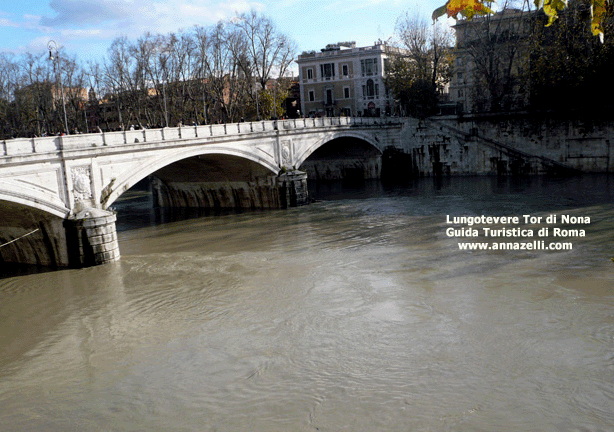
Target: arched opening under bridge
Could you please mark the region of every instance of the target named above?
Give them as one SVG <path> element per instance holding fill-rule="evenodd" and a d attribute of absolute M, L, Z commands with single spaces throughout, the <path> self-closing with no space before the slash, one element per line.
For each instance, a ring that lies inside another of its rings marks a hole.
<path fill-rule="evenodd" d="M 325 143 L 315 150 L 300 166 L 300 170 L 307 172 L 309 181 L 330 181 L 334 180 L 357 181 L 381 178 L 382 154 L 380 150 L 365 140 L 352 136 L 335 138 Z"/>
<path fill-rule="evenodd" d="M 2 269 L 8 266 L 13 266 L 17 263 L 55 268 L 66 265 L 68 258 L 66 246 L 66 232 L 63 218 L 37 208 L 14 202 L 0 200 L 0 274 L 4 273 Z M 10 269 L 14 274 L 14 269 Z"/>
<path fill-rule="evenodd" d="M 166 165 L 147 176 L 151 188 L 153 205 L 157 207 L 215 209 L 256 209 L 279 208 L 279 199 L 276 182 L 277 173 L 273 173 L 270 169 L 251 160 L 233 155 L 212 153 L 185 158 Z"/>

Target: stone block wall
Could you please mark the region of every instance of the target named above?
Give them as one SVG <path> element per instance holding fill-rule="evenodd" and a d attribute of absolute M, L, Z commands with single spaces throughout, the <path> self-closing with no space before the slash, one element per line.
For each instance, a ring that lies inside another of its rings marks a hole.
<path fill-rule="evenodd" d="M 295 207 L 307 204 L 309 203 L 309 199 L 307 183 L 308 178 L 307 173 L 297 170 L 293 170 L 280 175 L 277 180 L 280 192 L 280 203 L 282 208 Z"/>
<path fill-rule="evenodd" d="M 413 176 L 546 174 L 554 171 L 559 172 L 575 170 L 579 172 L 609 172 L 613 170 L 614 149 L 610 142 L 614 137 L 614 125 L 604 125 L 587 128 L 576 122 L 567 121 L 537 120 L 529 118 L 474 118 L 440 117 L 427 120 L 407 119 L 400 133 L 400 144 L 393 149 L 410 158 L 405 165 Z"/>
<path fill-rule="evenodd" d="M 82 267 L 102 264 L 118 260 L 120 256 L 115 224 L 116 220 L 116 214 L 108 211 L 97 209 L 85 209 L 66 221 L 67 239 L 70 265 L 74 267 Z"/>
<path fill-rule="evenodd" d="M 194 208 L 225 209 L 261 209 L 280 208 L 279 194 L 274 175 L 253 181 L 198 182 L 182 182 L 164 181 L 152 176 L 152 187 L 154 204 L 159 207 Z"/>

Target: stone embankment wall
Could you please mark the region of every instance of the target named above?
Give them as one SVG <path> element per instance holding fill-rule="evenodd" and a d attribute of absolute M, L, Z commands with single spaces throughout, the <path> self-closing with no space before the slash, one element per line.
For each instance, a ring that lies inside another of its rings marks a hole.
<path fill-rule="evenodd" d="M 438 117 L 426 120 L 407 119 L 401 132 L 401 147 L 396 150 L 395 159 L 405 158 L 402 164 L 394 163 L 397 168 L 402 165 L 408 173 L 414 176 L 447 175 L 491 175 L 544 174 L 554 172 L 612 172 L 614 153 L 611 142 L 614 137 L 614 124 L 588 125 L 578 122 L 545 119 L 539 120 L 526 117 L 484 117 L 476 118 Z"/>

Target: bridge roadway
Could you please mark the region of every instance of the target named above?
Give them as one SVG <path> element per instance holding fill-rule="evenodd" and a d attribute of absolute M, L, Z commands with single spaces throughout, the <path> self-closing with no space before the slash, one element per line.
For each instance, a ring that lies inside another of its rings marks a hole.
<path fill-rule="evenodd" d="M 166 206 L 230 206 L 271 208 L 300 204 L 300 191 L 306 188 L 306 175 L 297 170 L 317 149 L 338 138 L 349 138 L 359 141 L 380 155 L 388 147 L 398 147 L 402 122 L 398 119 L 340 117 L 336 118 L 316 118 L 209 125 L 31 138 L 22 138 L 0 141 L 0 261 L 57 266 L 83 266 L 113 261 L 119 258 L 114 214 L 108 209 L 118 197 L 142 179 L 152 175 L 157 179 L 155 190 L 157 202 Z"/>

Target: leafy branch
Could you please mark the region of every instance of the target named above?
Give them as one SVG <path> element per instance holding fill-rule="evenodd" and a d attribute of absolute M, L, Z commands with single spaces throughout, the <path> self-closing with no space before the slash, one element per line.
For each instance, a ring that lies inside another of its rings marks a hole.
<path fill-rule="evenodd" d="M 468 19 L 472 18 L 476 15 L 486 15 L 494 12 L 486 5 L 492 2 L 485 0 L 448 0 L 446 4 L 436 9 L 432 15 L 434 21 L 444 15 L 457 18 L 459 15 Z M 594 36 L 598 36 L 603 43 L 604 35 L 603 23 L 606 13 L 606 8 L 613 0 L 591 0 L 591 31 Z M 550 26 L 558 17 L 558 12 L 564 9 L 567 5 L 567 0 L 533 0 L 537 9 L 543 9 L 544 13 L 548 16 L 548 22 L 545 26 Z"/>

